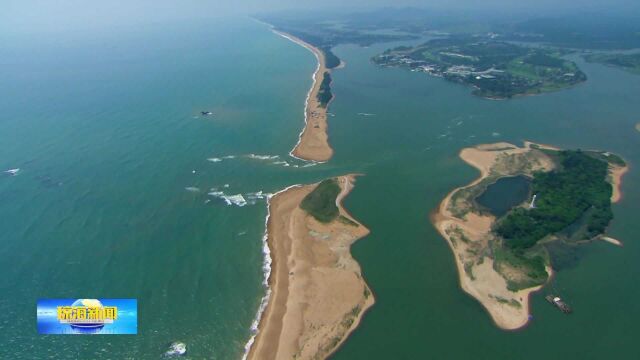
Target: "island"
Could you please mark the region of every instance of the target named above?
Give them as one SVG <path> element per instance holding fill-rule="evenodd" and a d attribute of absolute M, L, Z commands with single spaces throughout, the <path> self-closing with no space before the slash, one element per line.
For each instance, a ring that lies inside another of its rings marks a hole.
<path fill-rule="evenodd" d="M 640 75 L 640 53 L 624 54 L 617 53 L 613 54 L 609 53 L 591 53 L 583 56 L 586 61 L 593 63 L 600 63 L 605 65 L 622 69 L 631 73 Z"/>
<path fill-rule="evenodd" d="M 370 232 L 353 218 L 342 206 L 342 201 L 354 186 L 355 174 L 325 180 L 317 184 L 291 187 L 273 196 L 269 202 L 269 216 L 267 224 L 267 241 L 273 261 L 269 279 L 270 295 L 267 306 L 260 320 L 257 334 L 248 354 L 248 359 L 325 359 L 335 351 L 358 325 L 363 315 L 374 303 L 374 296 L 362 276 L 359 264 L 350 255 L 350 245 Z"/>
<path fill-rule="evenodd" d="M 454 254 L 462 289 L 475 298 L 484 306 L 498 327 L 511 330 L 525 326 L 529 319 L 529 295 L 543 286 L 553 272 L 552 245 L 578 246 L 586 242 L 602 240 L 621 245 L 618 240 L 605 236 L 606 229 L 613 216 L 610 204 L 621 199 L 620 184 L 627 167 L 624 161 L 616 155 L 600 151 L 562 150 L 549 146 L 527 142 L 521 147 L 506 143 L 486 144 L 464 149 L 459 153 L 462 160 L 480 170 L 480 177 L 468 185 L 455 189 L 446 196 L 432 216 L 433 225 L 447 241 Z"/>
<path fill-rule="evenodd" d="M 640 133 L 640 122 L 638 122 L 635 127 L 637 131 L 639 131 Z"/>
<path fill-rule="evenodd" d="M 460 35 L 434 39 L 417 46 L 401 46 L 387 50 L 371 59 L 375 64 L 388 67 L 400 67 L 444 78 L 450 81 L 469 85 L 474 88 L 473 94 L 484 98 L 495 99 L 506 99 L 518 96 L 540 94 L 568 88 L 585 81 L 587 77 L 574 62 L 564 59 L 569 51 L 549 48 L 522 46 L 494 39 L 492 35 L 484 36 L 475 36 Z"/>

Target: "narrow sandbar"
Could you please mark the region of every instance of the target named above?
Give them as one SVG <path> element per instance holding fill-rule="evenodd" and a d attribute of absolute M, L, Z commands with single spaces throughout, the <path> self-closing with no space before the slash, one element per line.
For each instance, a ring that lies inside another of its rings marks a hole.
<path fill-rule="evenodd" d="M 333 151 L 328 140 L 327 106 L 323 107 L 318 99 L 318 94 L 325 75 L 330 73 L 330 69 L 326 67 L 325 55 L 320 49 L 290 34 L 277 30 L 273 30 L 275 33 L 300 45 L 312 52 L 318 61 L 318 65 L 312 77 L 313 81 L 305 102 L 305 126 L 300 135 L 297 143 L 291 153 L 294 156 L 306 160 L 322 162 L 327 161 L 332 157 Z"/>
<path fill-rule="evenodd" d="M 621 189 L 622 183 L 622 179 L 624 175 L 628 170 L 628 165 L 626 166 L 610 166 L 609 171 L 610 177 L 610 181 L 612 185 L 612 190 L 611 202 L 614 203 L 619 202 L 622 198 L 622 193 Z"/>
<path fill-rule="evenodd" d="M 299 206 L 304 198 L 316 188 L 318 184 L 293 187 L 279 193 L 269 200 L 270 215 L 267 226 L 268 237 L 267 241 L 273 261 L 269 284 L 272 292 L 267 307 L 260 320 L 256 337 L 248 355 L 248 359 L 325 359 L 337 349 L 357 326 L 366 310 L 374 304 L 374 298 L 362 276 L 359 264 L 351 257 L 350 248 L 351 244 L 369 233 L 368 229 L 351 217 L 340 203 L 353 187 L 354 176 L 349 175 L 336 178 L 341 190 L 335 201 L 341 216 L 328 223 L 320 223 Z"/>

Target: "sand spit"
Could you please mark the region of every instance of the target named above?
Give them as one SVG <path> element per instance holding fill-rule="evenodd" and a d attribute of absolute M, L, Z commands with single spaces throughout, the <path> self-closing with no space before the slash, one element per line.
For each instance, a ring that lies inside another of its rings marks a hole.
<path fill-rule="evenodd" d="M 312 52 L 318 60 L 318 65 L 313 75 L 313 84 L 307 95 L 305 103 L 305 126 L 300 135 L 297 143 L 291 153 L 292 156 L 305 160 L 324 162 L 329 160 L 333 154 L 333 150 L 329 144 L 328 139 L 327 107 L 322 107 L 317 98 L 318 93 L 326 72 L 331 72 L 326 67 L 324 53 L 319 49 L 290 34 L 275 30 L 272 30 L 277 34 L 302 46 Z"/>
<path fill-rule="evenodd" d="M 256 338 L 249 352 L 248 358 L 261 360 L 278 359 L 324 359 L 334 352 L 358 325 L 363 314 L 375 302 L 371 292 L 361 275 L 360 266 L 350 255 L 350 245 L 358 239 L 368 234 L 368 230 L 351 217 L 340 203 L 353 187 L 354 176 L 349 175 L 337 178 L 342 190 L 336 200 L 342 217 L 327 224 L 320 223 L 298 206 L 304 197 L 316 188 L 317 184 L 292 187 L 271 197 L 269 208 L 270 214 L 267 226 L 268 237 L 267 241 L 273 261 L 269 282 L 271 293 L 267 307 L 260 321 Z"/>

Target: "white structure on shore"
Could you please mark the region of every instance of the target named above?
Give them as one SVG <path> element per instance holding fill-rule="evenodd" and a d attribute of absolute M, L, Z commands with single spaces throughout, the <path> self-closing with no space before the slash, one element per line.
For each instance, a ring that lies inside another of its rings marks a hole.
<path fill-rule="evenodd" d="M 529 209 L 533 209 L 536 208 L 535 203 L 535 199 L 536 201 L 537 194 L 535 194 L 534 193 L 533 198 L 529 206 Z"/>

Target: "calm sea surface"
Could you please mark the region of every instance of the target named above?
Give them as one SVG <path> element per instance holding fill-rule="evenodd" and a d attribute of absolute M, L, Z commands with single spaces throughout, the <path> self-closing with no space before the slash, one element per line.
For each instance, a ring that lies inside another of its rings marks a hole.
<path fill-rule="evenodd" d="M 341 46 L 335 50 L 348 66 L 335 72 L 330 135 L 336 154 L 330 163 L 310 167 L 287 156 L 303 124 L 303 104 L 316 64 L 312 54 L 249 19 L 169 24 L 97 34 L 4 37 L 0 50 L 0 169 L 21 168 L 19 175 L 0 178 L 0 359 L 159 359 L 171 341 L 184 341 L 191 359 L 235 359 L 241 357 L 264 290 L 262 241 L 266 203 L 252 192 L 274 192 L 291 184 L 314 182 L 330 176 L 352 172 L 365 173 L 345 206 L 373 232 L 352 248 L 378 301 L 335 359 L 529 359 L 606 358 L 615 349 L 616 359 L 640 358 L 640 349 L 635 342 L 640 315 L 639 288 L 640 225 L 637 221 L 640 193 L 635 186 L 640 178 L 634 167 L 640 159 L 640 134 L 632 128 L 640 118 L 640 77 L 579 60 L 590 81 L 560 93 L 504 101 L 488 101 L 471 96 L 469 88 L 400 69 L 379 69 L 368 58 L 391 45 L 369 47 Z M 533 320 L 528 328 L 514 332 L 499 331 L 479 304 L 460 290 L 450 249 L 428 222 L 428 215 L 451 188 L 471 182 L 478 174 L 456 156 L 461 148 L 479 143 L 530 140 L 569 148 L 602 149 L 621 154 L 633 167 L 625 178 L 623 202 L 614 206 L 615 218 L 609 233 L 625 243 L 624 249 L 601 243 L 586 246 L 577 265 L 560 271 L 552 285 L 566 297 L 576 312 L 567 318 L 535 295 L 532 302 Z M 34 309 L 38 298 L 91 298 L 137 298 L 139 303 L 139 334 L 135 336 L 37 336 Z M 249 203 L 245 206 L 227 205 L 221 196 L 242 194 Z M 213 117 L 198 116 L 203 109 L 216 113 Z"/>

